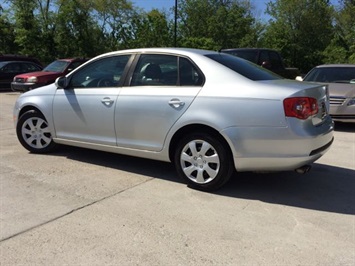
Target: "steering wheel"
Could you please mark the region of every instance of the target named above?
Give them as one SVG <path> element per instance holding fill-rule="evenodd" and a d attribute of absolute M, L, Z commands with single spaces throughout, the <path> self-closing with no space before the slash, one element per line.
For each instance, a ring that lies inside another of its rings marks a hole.
<path fill-rule="evenodd" d="M 103 78 L 99 79 L 99 80 L 97 84 L 98 87 L 111 87 L 115 84 L 108 78 Z"/>

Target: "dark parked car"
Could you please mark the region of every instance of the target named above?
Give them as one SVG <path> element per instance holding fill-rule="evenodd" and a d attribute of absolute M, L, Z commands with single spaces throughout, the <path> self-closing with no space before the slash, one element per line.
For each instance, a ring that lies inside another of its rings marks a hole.
<path fill-rule="evenodd" d="M 36 64 L 42 67 L 42 64 L 37 58 L 29 56 L 13 54 L 0 54 L 0 62 L 7 61 L 22 61 L 31 62 Z"/>
<path fill-rule="evenodd" d="M 324 83 L 328 85 L 330 98 L 330 109 L 329 113 L 335 121 L 348 122 L 355 122 L 355 64 L 330 64 L 326 65 L 321 65 L 314 68 L 302 79 L 300 76 L 295 79 L 311 82 Z"/>
<path fill-rule="evenodd" d="M 32 62 L 22 61 L 2 61 L 4 62 L 0 62 L 0 88 L 3 88 L 10 89 L 11 83 L 13 79 L 16 75 L 29 72 L 38 71 L 42 70 L 42 67 Z"/>
<path fill-rule="evenodd" d="M 286 68 L 284 64 L 283 60 L 280 54 L 276 51 L 271 49 L 263 48 L 236 48 L 232 49 L 223 49 L 222 52 L 230 54 L 237 56 L 254 63 L 263 67 L 285 78 L 293 79 L 300 74 L 298 68 Z"/>
<path fill-rule="evenodd" d="M 81 58 L 74 58 L 70 59 L 60 59 L 56 60 L 43 69 L 43 71 L 37 72 L 33 72 L 15 76 L 12 83 L 11 82 L 11 87 L 13 91 L 28 91 L 49 84 L 54 83 L 55 79 L 59 77 L 59 76 L 63 76 L 67 74 L 83 63 L 87 61 L 87 59 Z"/>

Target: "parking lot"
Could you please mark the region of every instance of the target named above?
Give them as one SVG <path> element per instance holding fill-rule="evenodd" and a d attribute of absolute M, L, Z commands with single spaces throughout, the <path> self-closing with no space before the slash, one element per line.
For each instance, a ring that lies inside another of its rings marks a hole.
<path fill-rule="evenodd" d="M 355 265 L 355 124 L 336 124 L 335 141 L 329 152 L 314 164 L 310 173 L 301 175 L 291 172 L 262 174 L 258 173 L 239 173 L 225 187 L 214 193 L 205 193 L 188 188 L 178 179 L 172 164 L 70 147 L 62 147 L 58 152 L 47 155 L 37 155 L 28 153 L 17 140 L 12 119 L 12 108 L 19 94 L 11 92 L 0 92 L 0 217 L 0 265 Z"/>

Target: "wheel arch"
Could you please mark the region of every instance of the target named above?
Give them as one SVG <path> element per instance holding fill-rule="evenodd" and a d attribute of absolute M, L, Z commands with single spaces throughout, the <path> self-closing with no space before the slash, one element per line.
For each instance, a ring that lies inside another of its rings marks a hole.
<path fill-rule="evenodd" d="M 225 138 L 220 132 L 213 128 L 209 126 L 201 124 L 191 124 L 185 126 L 181 128 L 177 131 L 175 133 L 171 139 L 169 147 L 169 157 L 170 161 L 173 161 L 174 156 L 174 152 L 179 142 L 182 138 L 184 136 L 191 133 L 196 132 L 202 132 L 210 134 L 219 139 L 227 149 L 230 156 L 234 156 L 230 146 L 228 142 Z"/>
<path fill-rule="evenodd" d="M 49 127 L 47 120 L 41 111 L 37 108 L 30 105 L 26 106 L 20 110 L 18 119 L 16 123 L 16 134 L 18 138 L 23 147 L 32 153 L 46 153 L 54 150 L 57 144 L 53 140 L 53 136 Z"/>
<path fill-rule="evenodd" d="M 23 106 L 19 111 L 17 115 L 16 121 L 16 125 L 17 124 L 22 115 L 30 111 L 34 111 L 42 115 L 45 119 L 48 124 L 50 129 L 51 129 L 52 134 L 53 138 L 56 134 L 55 133 L 54 126 L 53 126 L 51 117 L 47 117 L 44 112 L 43 112 L 37 107 L 33 105 L 25 105 L 27 106 Z M 46 114 L 49 115 L 51 114 Z"/>
<path fill-rule="evenodd" d="M 48 121 L 44 114 L 37 107 L 30 105 L 26 106 L 25 106 L 22 108 L 21 109 L 18 115 L 18 119 L 25 113 L 29 111 L 35 111 L 43 115 L 46 119 Z"/>

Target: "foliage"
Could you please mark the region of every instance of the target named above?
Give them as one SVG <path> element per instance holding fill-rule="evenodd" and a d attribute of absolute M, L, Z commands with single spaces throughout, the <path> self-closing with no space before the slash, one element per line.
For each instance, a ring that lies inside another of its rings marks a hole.
<path fill-rule="evenodd" d="M 126 43 L 130 41 L 132 37 L 133 33 L 134 24 L 131 23 L 138 17 L 137 12 L 135 12 L 132 4 L 130 1 L 122 0 L 91 0 L 93 5 L 93 10 L 92 15 L 94 20 L 97 24 L 99 29 L 103 35 L 101 36 L 102 40 L 102 44 L 103 50 L 108 51 L 116 50 L 121 49 L 127 47 Z"/>
<path fill-rule="evenodd" d="M 280 51 L 288 65 L 300 68 L 304 72 L 316 65 L 324 63 L 355 63 L 355 0 L 340 0 L 336 9 L 329 0 L 270 0 L 267 6 L 267 13 L 270 17 L 268 23 L 255 18 L 251 0 L 178 0 L 176 24 L 173 9 L 169 11 L 156 9 L 148 11 L 137 8 L 131 0 L 5 0 L 0 5 L 0 53 L 13 53 L 34 55 L 46 63 L 58 58 L 81 56 L 82 57 L 92 57 L 108 51 L 139 47 L 165 47 L 178 46 L 216 50 L 223 48 L 250 47 L 269 47 Z"/>
<path fill-rule="evenodd" d="M 14 24 L 12 24 L 9 20 L 7 15 L 3 13 L 3 9 L 0 4 L 0 37 L 1 35 L 0 42 L 0 53 L 15 53 L 19 50 L 18 49 L 17 45 L 14 45 L 15 35 L 15 29 Z"/>
<path fill-rule="evenodd" d="M 131 41 L 127 41 L 130 47 L 166 47 L 173 46 L 172 39 L 172 32 L 169 26 L 167 15 L 161 12 L 156 9 L 154 9 L 147 13 L 143 13 L 135 18 L 135 28 L 134 33 Z"/>
<path fill-rule="evenodd" d="M 55 42 L 57 45 L 57 54 L 63 57 L 71 57 L 75 56 L 88 57 L 94 56 L 98 53 L 102 52 L 100 48 L 97 44 L 100 43 L 101 32 L 90 15 L 92 11 L 92 5 L 90 1 L 80 0 L 74 0 L 70 1 L 62 0 L 58 0 L 59 8 L 56 20 L 56 33 L 54 37 Z"/>
<path fill-rule="evenodd" d="M 19 46 L 19 50 L 21 54 L 34 55 L 39 53 L 39 47 L 40 46 L 36 45 L 39 35 L 40 37 L 39 26 L 38 21 L 35 16 L 36 0 L 11 0 L 15 13 L 15 21 L 14 26 L 15 32 L 15 37 L 14 42 Z"/>
<path fill-rule="evenodd" d="M 324 63 L 351 63 L 355 64 L 355 0 L 343 0 L 340 10 L 334 14 L 336 23 L 335 25 L 334 36 L 329 46 L 325 50 L 323 54 L 325 55 Z"/>
<path fill-rule="evenodd" d="M 264 41 L 266 46 L 279 50 L 284 57 L 289 65 L 298 66 L 304 72 L 306 72 L 316 65 L 321 64 L 323 59 L 322 53 L 330 43 L 333 36 L 332 13 L 332 8 L 328 0 L 279 0 L 275 2 L 269 2 L 267 8 L 267 12 L 271 17 L 265 35 Z"/>
<path fill-rule="evenodd" d="M 195 44 L 201 43 L 205 47 L 210 47 L 229 48 L 243 46 L 250 46 L 254 38 L 250 36 L 255 35 L 255 30 L 253 27 L 255 20 L 251 13 L 251 9 L 249 2 L 233 0 L 180 0 L 179 5 L 178 14 L 180 22 L 179 29 L 182 44 L 194 43 Z"/>

